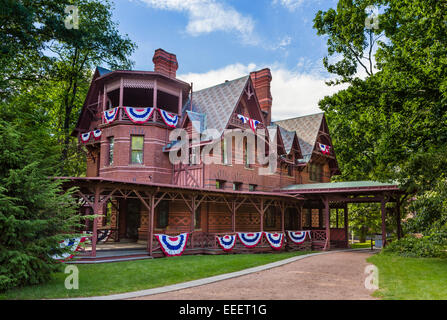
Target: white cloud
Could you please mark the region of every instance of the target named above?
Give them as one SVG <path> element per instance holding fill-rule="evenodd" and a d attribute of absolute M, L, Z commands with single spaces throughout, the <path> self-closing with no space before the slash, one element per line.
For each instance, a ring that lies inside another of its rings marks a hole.
<path fill-rule="evenodd" d="M 324 83 L 330 78 L 326 78 L 318 72 L 309 72 L 291 71 L 278 64 L 273 64 L 270 69 L 271 69 L 273 79 L 271 85 L 271 90 L 273 99 L 272 116 L 273 120 L 279 120 L 314 113 L 321 112 L 318 106 L 319 100 L 340 90 L 346 88 L 346 86 L 329 87 Z M 205 73 L 191 73 L 180 75 L 177 77 L 188 82 L 193 82 L 195 91 L 222 83 L 226 80 L 232 80 L 246 75 L 253 71 L 258 70 L 264 67 L 252 63 L 247 65 L 239 64 L 232 64 L 216 70 L 211 70 Z"/>
<path fill-rule="evenodd" d="M 210 33 L 215 31 L 236 32 L 246 44 L 256 45 L 260 42 L 254 34 L 254 20 L 249 16 L 245 16 L 240 13 L 231 6 L 220 3 L 215 0 L 139 0 L 156 9 L 185 12 L 188 14 L 188 23 L 186 27 L 186 32 L 193 36 Z"/>
<path fill-rule="evenodd" d="M 293 11 L 303 4 L 304 2 L 304 0 L 273 0 L 273 4 L 279 4 L 287 8 L 288 10 Z"/>

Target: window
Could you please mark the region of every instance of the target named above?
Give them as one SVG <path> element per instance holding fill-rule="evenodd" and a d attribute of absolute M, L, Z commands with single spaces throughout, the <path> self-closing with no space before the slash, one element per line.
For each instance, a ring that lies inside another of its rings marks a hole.
<path fill-rule="evenodd" d="M 194 219 L 194 223 L 195 229 L 201 229 L 201 217 L 202 207 L 200 204 L 199 207 L 196 208 Z"/>
<path fill-rule="evenodd" d="M 113 165 L 113 161 L 114 147 L 114 137 L 108 137 L 108 143 L 109 147 L 108 152 L 109 156 L 108 157 L 108 163 L 109 165 Z"/>
<path fill-rule="evenodd" d="M 242 188 L 242 183 L 238 182 L 234 182 L 233 185 L 233 191 L 240 191 Z"/>
<path fill-rule="evenodd" d="M 131 164 L 143 164 L 143 153 L 144 137 L 142 136 L 131 136 Z"/>
<path fill-rule="evenodd" d="M 249 191 L 256 191 L 257 185 L 251 184 L 249 184 Z"/>
<path fill-rule="evenodd" d="M 157 228 L 165 228 L 168 226 L 169 220 L 169 201 L 165 200 L 163 200 L 158 204 L 157 209 L 158 209 L 157 214 Z"/>
<path fill-rule="evenodd" d="M 290 163 L 288 166 L 287 164 L 287 168 L 288 176 L 291 176 L 292 178 L 293 174 L 293 167 Z"/>
<path fill-rule="evenodd" d="M 274 207 L 269 207 L 266 212 L 265 215 L 265 226 L 268 227 L 275 227 L 276 225 L 276 214 L 275 216 L 276 211 Z"/>
<path fill-rule="evenodd" d="M 216 189 L 224 189 L 225 181 L 221 180 L 216 180 Z"/>
<path fill-rule="evenodd" d="M 248 147 L 248 143 L 247 138 L 244 138 L 244 158 L 245 168 L 250 168 L 249 154 L 247 153 L 249 152 Z"/>
<path fill-rule="evenodd" d="M 322 166 L 319 164 L 312 163 L 310 164 L 309 173 L 309 179 L 313 181 L 321 182 L 323 181 L 322 172 Z"/>

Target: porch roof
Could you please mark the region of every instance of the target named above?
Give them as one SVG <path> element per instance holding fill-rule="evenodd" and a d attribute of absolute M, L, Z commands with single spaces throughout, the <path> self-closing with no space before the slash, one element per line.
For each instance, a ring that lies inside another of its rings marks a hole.
<path fill-rule="evenodd" d="M 375 181 L 348 181 L 344 182 L 320 183 L 306 184 L 290 185 L 281 189 L 282 192 L 289 193 L 309 194 L 310 193 L 348 193 L 363 192 L 386 191 L 400 191 L 399 186 L 395 183 L 386 183 Z"/>
<path fill-rule="evenodd" d="M 113 179 L 100 177 L 54 177 L 54 179 L 63 180 L 74 183 L 99 183 L 117 185 L 121 184 L 122 185 L 140 187 L 157 187 L 161 189 L 174 189 L 187 191 L 192 192 L 197 192 L 202 193 L 206 192 L 213 193 L 218 194 L 216 193 L 231 195 L 239 195 L 248 196 L 246 195 L 254 196 L 279 197 L 297 200 L 304 200 L 304 198 L 300 196 L 296 195 L 292 195 L 285 193 L 277 191 L 272 192 L 258 191 L 239 191 L 216 189 L 212 189 L 200 187 L 196 187 L 180 186 L 171 184 L 167 184 L 146 182 L 124 181 L 126 180 Z"/>

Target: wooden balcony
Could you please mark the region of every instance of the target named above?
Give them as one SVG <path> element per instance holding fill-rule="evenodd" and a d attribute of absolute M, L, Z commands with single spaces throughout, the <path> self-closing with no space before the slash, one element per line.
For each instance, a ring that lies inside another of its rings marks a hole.
<path fill-rule="evenodd" d="M 118 124 L 123 124 L 146 125 L 151 125 L 158 124 L 166 127 L 169 128 L 164 122 L 158 110 L 156 109 L 152 114 L 148 120 L 148 121 L 142 124 L 133 123 L 129 118 L 125 112 L 123 107 L 119 107 L 118 112 L 118 114 L 115 120 L 111 123 L 106 123 L 102 117 L 101 122 L 101 123 L 98 128 L 101 128 Z M 178 115 L 178 114 L 173 112 L 167 111 L 171 114 Z M 181 116 L 179 116 L 179 120 L 178 122 L 180 125 L 181 121 Z"/>
<path fill-rule="evenodd" d="M 251 130 L 249 123 L 242 123 L 242 121 L 238 118 L 236 114 L 234 114 L 230 117 L 229 124 L 231 126 L 237 128 L 243 129 L 243 130 L 247 129 Z M 261 122 L 257 125 L 257 129 L 265 129 L 265 127 L 263 123 L 260 120 L 256 119 L 254 119 L 259 121 Z"/>

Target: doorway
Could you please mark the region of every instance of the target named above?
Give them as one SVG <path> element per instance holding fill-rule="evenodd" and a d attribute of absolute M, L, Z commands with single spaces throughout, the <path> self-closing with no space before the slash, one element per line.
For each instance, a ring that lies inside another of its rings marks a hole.
<path fill-rule="evenodd" d="M 128 203 L 126 218 L 126 238 L 130 240 L 137 241 L 138 239 L 138 230 L 140 226 L 140 206 L 141 204 L 139 200 L 135 199 L 130 199 L 129 198 Z"/>

